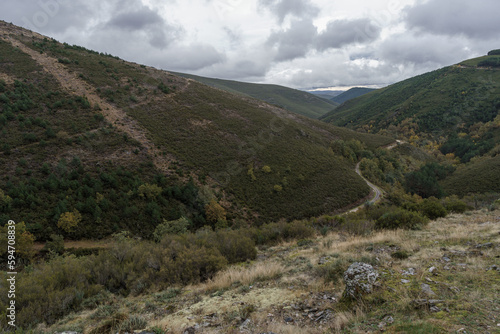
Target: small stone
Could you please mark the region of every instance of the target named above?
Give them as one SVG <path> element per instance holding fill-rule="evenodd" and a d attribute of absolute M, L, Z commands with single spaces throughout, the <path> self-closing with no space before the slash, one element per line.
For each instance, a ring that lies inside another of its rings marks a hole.
<path fill-rule="evenodd" d="M 378 325 L 379 330 L 384 331 L 385 328 L 387 324 L 384 322 L 380 322 Z"/>
<path fill-rule="evenodd" d="M 428 300 L 429 304 L 433 304 L 431 305 L 438 304 L 444 302 L 444 300 L 443 300 L 432 299 Z"/>
<path fill-rule="evenodd" d="M 383 319 L 386 323 L 390 324 L 394 323 L 394 318 L 392 316 L 388 316 Z"/>
<path fill-rule="evenodd" d="M 436 294 L 431 288 L 428 284 L 423 283 L 422 282 L 421 287 L 422 292 L 428 296 L 435 296 Z"/>
<path fill-rule="evenodd" d="M 250 326 L 251 320 L 249 319 L 247 319 L 241 324 L 240 329 L 241 330 L 248 329 L 249 324 Z"/>
<path fill-rule="evenodd" d="M 451 260 L 451 259 L 445 256 L 441 259 L 446 262 L 450 262 Z"/>
<path fill-rule="evenodd" d="M 431 279 L 426 277 L 427 278 L 425 278 L 427 282 L 431 283 L 435 282 Z"/>
<path fill-rule="evenodd" d="M 432 274 L 436 274 L 437 270 L 437 268 L 433 266 L 427 270 Z"/>
<path fill-rule="evenodd" d="M 289 323 L 294 321 L 293 318 L 289 317 L 287 317 L 283 320 L 287 323 Z"/>
<path fill-rule="evenodd" d="M 186 328 L 183 332 L 183 334 L 195 334 L 195 328 L 193 327 L 188 327 L 190 328 Z"/>
<path fill-rule="evenodd" d="M 430 309 L 430 311 L 436 313 L 441 311 L 438 307 L 434 306 L 433 305 Z"/>
<path fill-rule="evenodd" d="M 478 245 L 476 245 L 476 248 L 491 248 L 493 247 L 493 243 L 491 242 L 487 243 Z"/>
<path fill-rule="evenodd" d="M 410 280 L 402 279 L 401 278 L 401 283 L 406 284 L 410 283 L 411 281 Z"/>

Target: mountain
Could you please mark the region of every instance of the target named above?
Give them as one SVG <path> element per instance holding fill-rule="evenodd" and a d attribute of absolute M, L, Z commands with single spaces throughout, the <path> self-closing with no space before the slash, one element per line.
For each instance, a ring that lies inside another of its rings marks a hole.
<path fill-rule="evenodd" d="M 458 64 L 420 75 L 372 92 L 344 103 L 321 118 L 326 122 L 371 133 L 388 134 L 410 142 L 416 145 L 440 150 L 447 157 L 448 161 L 457 164 L 468 164 L 459 168 L 442 182 L 447 194 L 461 194 L 490 191 L 500 192 L 500 179 L 490 175 L 499 150 L 500 134 L 500 91 L 497 86 L 500 81 L 500 57 L 492 53 L 489 55 L 464 61 Z M 461 189 L 453 184 L 465 185 Z"/>
<path fill-rule="evenodd" d="M 404 126 L 414 128 L 420 133 L 425 133 L 436 136 L 463 131 L 469 134 L 471 126 L 479 122 L 488 123 L 497 116 L 500 105 L 500 91 L 496 88 L 500 78 L 500 68 L 483 64 L 495 61 L 499 56 L 486 56 L 480 58 L 472 59 L 458 64 L 420 75 L 372 92 L 347 102 L 320 118 L 324 121 L 351 128 L 358 129 L 370 127 L 370 132 L 377 132 L 383 129 L 395 134 Z"/>
<path fill-rule="evenodd" d="M 218 88 L 229 92 L 261 100 L 273 105 L 280 107 L 300 115 L 306 116 L 312 118 L 318 118 L 333 109 L 337 104 L 331 101 L 320 98 L 310 93 L 277 85 L 248 83 L 242 82 L 204 77 L 188 74 L 172 72 L 172 73 L 182 77 L 189 78 L 212 87 Z"/>
<path fill-rule="evenodd" d="M 330 99 L 334 102 L 341 104 L 347 101 L 363 95 L 370 92 L 374 90 L 375 89 L 360 87 L 355 87 L 343 92 L 343 93 L 332 98 Z"/>
<path fill-rule="evenodd" d="M 66 44 L 0 21 L 0 116 L 1 138 L 0 217 L 26 223 L 28 229 L 40 240 L 47 240 L 55 233 L 72 239 L 101 238 L 124 230 L 149 238 L 159 223 L 186 217 L 192 230 L 208 225 L 215 226 L 240 223 L 260 223 L 284 218 L 290 220 L 338 210 L 362 199 L 369 194 L 369 188 L 354 171 L 354 163 L 331 150 L 331 142 L 358 140 L 372 148 L 391 143 L 391 138 L 354 132 L 301 116 L 252 98 L 229 93 L 171 73 L 125 61 L 113 56 Z"/>

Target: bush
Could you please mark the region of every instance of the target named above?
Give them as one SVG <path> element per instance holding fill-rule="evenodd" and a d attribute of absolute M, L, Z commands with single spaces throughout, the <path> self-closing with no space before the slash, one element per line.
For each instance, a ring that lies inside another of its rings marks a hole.
<path fill-rule="evenodd" d="M 158 225 L 153 233 L 153 237 L 155 241 L 159 242 L 165 235 L 170 234 L 178 234 L 176 235 L 187 233 L 190 223 L 188 219 L 184 217 L 182 217 L 176 220 L 170 221 L 163 220 L 163 223 Z"/>
<path fill-rule="evenodd" d="M 449 197 L 444 200 L 444 205 L 447 211 L 449 212 L 460 213 L 465 213 L 463 212 L 473 209 L 465 203 L 466 202 L 460 200 L 456 197 Z"/>
<path fill-rule="evenodd" d="M 386 213 L 379 218 L 376 222 L 375 226 L 379 229 L 383 228 L 390 229 L 419 229 L 424 225 L 428 223 L 428 218 L 421 215 L 420 213 L 398 208 L 392 211 Z"/>
<path fill-rule="evenodd" d="M 444 206 L 435 198 L 433 197 L 429 197 L 431 198 L 425 199 L 417 206 L 419 212 L 421 213 L 430 219 L 433 220 L 438 218 L 445 217 L 448 213 Z"/>
<path fill-rule="evenodd" d="M 488 52 L 488 55 L 500 55 L 500 49 L 494 49 L 496 50 L 492 50 Z"/>

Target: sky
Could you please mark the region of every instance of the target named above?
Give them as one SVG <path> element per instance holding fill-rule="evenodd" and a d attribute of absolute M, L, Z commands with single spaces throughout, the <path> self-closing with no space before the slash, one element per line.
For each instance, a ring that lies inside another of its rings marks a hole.
<path fill-rule="evenodd" d="M 500 1 L 494 0 L 214 0 L 0 0 L 0 19 L 30 29 L 58 40 L 118 56 L 123 59 L 167 70 L 240 81 L 278 84 L 295 88 L 370 86 L 381 87 L 420 74 L 482 55 L 493 49 L 500 49 Z"/>

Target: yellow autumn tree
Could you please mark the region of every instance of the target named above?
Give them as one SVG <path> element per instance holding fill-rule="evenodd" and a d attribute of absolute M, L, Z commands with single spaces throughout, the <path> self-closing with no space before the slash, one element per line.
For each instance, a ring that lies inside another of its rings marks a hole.
<path fill-rule="evenodd" d="M 211 223 L 224 222 L 226 221 L 226 210 L 214 199 L 212 199 L 209 204 L 205 205 L 205 209 L 207 220 L 207 221 Z"/>
<path fill-rule="evenodd" d="M 57 223 L 57 227 L 61 228 L 67 232 L 72 232 L 75 227 L 79 224 L 82 219 L 82 215 L 76 209 L 71 212 L 66 212 L 62 214 L 61 215 Z"/>
<path fill-rule="evenodd" d="M 24 222 L 19 223 L 15 224 L 15 251 L 18 257 L 31 261 L 35 253 L 33 249 L 33 245 L 35 238 L 33 234 L 28 231 Z M 6 225 L 0 228 L 0 256 L 4 255 L 8 250 L 8 242 L 9 228 L 7 223 Z"/>

